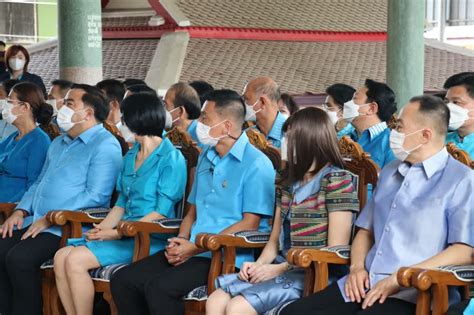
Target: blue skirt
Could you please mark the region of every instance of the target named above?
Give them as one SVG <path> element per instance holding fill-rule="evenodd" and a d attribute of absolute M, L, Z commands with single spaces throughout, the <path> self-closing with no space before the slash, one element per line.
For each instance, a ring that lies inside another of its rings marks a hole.
<path fill-rule="evenodd" d="M 88 241 L 84 238 L 77 238 L 75 239 L 68 239 L 67 245 L 72 246 L 85 246 L 92 252 L 99 262 L 102 267 L 113 264 L 128 263 L 128 264 L 132 263 L 134 248 L 134 238 L 125 238 L 117 240 L 99 241 Z M 150 256 L 165 248 L 166 244 L 166 241 L 158 238 L 150 238 Z"/>
<path fill-rule="evenodd" d="M 255 310 L 258 314 L 262 314 L 284 303 L 301 298 L 303 293 L 304 283 L 304 269 L 295 269 L 286 272 L 274 278 L 260 283 L 254 284 L 239 279 L 237 273 L 233 274 L 219 276 L 216 281 L 216 287 L 222 289 L 234 297 L 241 294 Z"/>

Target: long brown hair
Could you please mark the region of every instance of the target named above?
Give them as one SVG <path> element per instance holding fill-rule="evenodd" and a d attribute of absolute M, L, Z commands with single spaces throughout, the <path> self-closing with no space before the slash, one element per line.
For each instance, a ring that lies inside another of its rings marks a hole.
<path fill-rule="evenodd" d="M 12 90 L 16 95 L 19 101 L 29 103 L 33 117 L 33 118 L 48 135 L 53 139 L 58 135 L 58 128 L 55 128 L 51 123 L 53 112 L 52 106 L 46 103 L 42 92 L 40 88 L 36 85 L 32 83 L 28 82 L 21 82 L 13 86 Z"/>
<path fill-rule="evenodd" d="M 292 184 L 303 180 L 305 175 L 309 172 L 313 175 L 317 174 L 327 163 L 343 168 L 343 159 L 340 153 L 335 129 L 326 112 L 318 108 L 312 107 L 308 107 L 296 112 L 288 119 L 283 127 L 288 143 L 287 149 L 288 155 L 287 169 L 283 177 L 285 184 Z"/>

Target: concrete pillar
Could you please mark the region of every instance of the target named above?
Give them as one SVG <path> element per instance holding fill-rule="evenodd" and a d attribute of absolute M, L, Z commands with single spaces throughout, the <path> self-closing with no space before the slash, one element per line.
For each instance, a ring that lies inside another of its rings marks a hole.
<path fill-rule="evenodd" d="M 58 0 L 58 26 L 59 30 L 58 38 L 60 73 L 60 77 L 76 83 L 85 83 L 95 85 L 98 81 L 102 80 L 102 34 L 101 11 L 101 0 Z"/>
<path fill-rule="evenodd" d="M 387 53 L 387 83 L 396 93 L 399 109 L 405 105 L 411 97 L 422 94 L 424 86 L 424 18 L 425 9 L 424 11 L 425 0 L 388 0 L 388 30 Z"/>

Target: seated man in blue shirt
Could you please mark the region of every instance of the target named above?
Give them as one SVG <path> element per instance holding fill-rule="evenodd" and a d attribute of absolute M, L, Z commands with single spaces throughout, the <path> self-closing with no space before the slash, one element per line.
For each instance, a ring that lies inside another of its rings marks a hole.
<path fill-rule="evenodd" d="M 397 110 L 397 106 L 395 100 L 395 95 L 388 85 L 368 79 L 367 79 L 363 87 L 359 88 L 355 93 L 352 100 L 344 104 L 343 113 L 343 118 L 352 123 L 356 130 L 351 134 L 351 138 L 359 143 L 366 152 L 370 153 L 372 159 L 381 169 L 390 162 L 394 160 L 395 158 L 389 146 L 389 140 L 390 130 L 387 126 L 387 122 Z"/>
<path fill-rule="evenodd" d="M 57 227 L 51 227 L 45 217 L 48 211 L 58 209 L 67 209 L 76 210 L 84 208 L 110 207 L 110 200 L 121 165 L 122 160 L 120 147 L 114 136 L 102 127 L 102 123 L 107 117 L 109 110 L 104 98 L 96 88 L 86 85 L 76 85 L 67 93 L 64 106 L 58 112 L 58 124 L 67 133 L 56 138 L 51 144 L 42 170 L 37 180 L 24 195 L 16 210 L 1 228 L 0 251 L 0 314 L 42 314 L 41 285 L 40 264 L 53 257 L 60 244 L 61 230 Z"/>
<path fill-rule="evenodd" d="M 413 288 L 401 289 L 397 281 L 397 272 L 400 267 L 409 266 L 427 269 L 432 269 L 445 265 L 470 263 L 474 244 L 474 237 L 472 230 L 474 223 L 474 173 L 466 166 L 457 161 L 449 155 L 444 145 L 448 127 L 449 111 L 441 99 L 431 96 L 421 96 L 412 98 L 402 111 L 399 118 L 397 129 L 392 131 L 390 137 L 390 144 L 398 160 L 390 164 L 382 170 L 377 188 L 372 199 L 363 210 L 356 223 L 359 229 L 352 244 L 350 274 L 320 292 L 291 304 L 284 310 L 282 314 L 347 314 L 368 315 L 387 314 L 402 315 L 415 314 L 417 291 Z"/>
<path fill-rule="evenodd" d="M 259 77 L 252 80 L 244 87 L 243 98 L 246 105 L 246 114 L 245 121 L 256 122 L 256 126 L 260 132 L 264 134 L 268 142 L 273 146 L 280 149 L 283 135 L 282 128 L 286 118 L 279 111 L 279 107 L 278 103 L 281 97 L 280 90 L 276 82 L 272 79 L 268 77 Z"/>
<path fill-rule="evenodd" d="M 273 214 L 275 198 L 275 188 L 274 184 L 275 174 L 270 160 L 261 152 L 250 144 L 246 134 L 242 129 L 245 115 L 245 106 L 239 95 L 232 90 L 216 90 L 210 94 L 203 108 L 197 127 L 197 134 L 201 143 L 206 146 L 200 156 L 191 194 L 188 199 L 191 206 L 181 225 L 178 237 L 171 238 L 166 249 L 120 270 L 111 279 L 112 295 L 120 314 L 154 314 L 167 315 L 184 313 L 183 296 L 199 286 L 206 285 L 211 261 L 211 254 L 198 249 L 194 243 L 196 235 L 200 233 L 212 233 L 229 234 L 245 230 L 268 229 L 267 217 Z M 243 261 L 253 261 L 253 255 L 250 250 L 238 251 L 236 265 L 239 269 Z"/>
<path fill-rule="evenodd" d="M 180 82 L 172 85 L 167 91 L 164 98 L 166 110 L 170 113 L 172 120 L 172 124 L 182 132 L 187 132 L 195 142 L 199 143 L 196 132 L 197 120 L 199 118 L 201 111 L 201 105 L 199 96 L 194 88 L 186 83 Z"/>
<path fill-rule="evenodd" d="M 450 120 L 449 129 L 453 131 L 449 133 L 445 142 L 453 142 L 456 146 L 465 151 L 474 159 L 474 72 L 466 72 L 456 74 L 447 79 L 443 87 L 447 89 L 446 100 L 449 102 L 448 107 L 450 110 Z"/>

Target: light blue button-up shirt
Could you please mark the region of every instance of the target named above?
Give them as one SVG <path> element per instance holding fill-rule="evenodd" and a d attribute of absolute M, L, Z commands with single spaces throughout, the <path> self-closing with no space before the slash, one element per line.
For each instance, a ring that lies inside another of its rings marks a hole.
<path fill-rule="evenodd" d="M 188 125 L 187 131 L 191 137 L 193 141 L 194 141 L 199 144 L 199 140 L 198 139 L 196 130 L 197 128 L 197 120 L 193 120 L 189 126 Z"/>
<path fill-rule="evenodd" d="M 356 130 L 355 129 L 351 123 L 348 123 L 344 128 L 337 132 L 337 136 L 339 140 L 340 139 L 344 136 L 346 135 L 351 136 L 352 134 L 356 134 Z"/>
<path fill-rule="evenodd" d="M 17 141 L 16 138 L 20 132 L 15 132 L 5 139 L 0 142 L 0 202 L 19 202 L 27 190 L 37 179 L 42 169 L 51 141 L 49 137 L 40 127 L 37 127 Z"/>
<path fill-rule="evenodd" d="M 278 112 L 274 122 L 270 131 L 266 139 L 270 144 L 276 148 L 280 149 L 281 145 L 281 141 L 283 134 L 282 128 L 286 120 L 286 118 L 279 112 Z"/>
<path fill-rule="evenodd" d="M 359 143 L 362 147 L 364 151 L 370 153 L 372 160 L 379 165 L 380 168 L 382 168 L 386 165 L 392 161 L 396 159 L 390 147 L 390 130 L 387 126 L 386 122 L 382 122 L 373 126 L 362 132 L 360 138 L 355 131 L 351 134 L 351 138 Z"/>
<path fill-rule="evenodd" d="M 175 148 L 167 138 L 163 138 L 162 143 L 150 155 L 143 163 L 138 170 L 135 170 L 135 163 L 137 154 L 140 149 L 140 144 L 137 142 L 131 150 L 125 155 L 122 171 L 117 181 L 117 189 L 119 196 L 116 205 L 126 210 L 123 219 L 126 220 L 136 221 L 154 211 L 168 218 L 175 218 L 175 206 L 183 197 L 186 184 L 186 162 L 180 151 Z"/>
<path fill-rule="evenodd" d="M 253 213 L 261 215 L 260 230 L 269 230 L 268 221 L 265 217 L 272 216 L 275 202 L 275 172 L 269 159 L 260 151 L 251 145 L 245 132 L 244 132 L 225 156 L 221 158 L 214 148 L 206 147 L 199 158 L 192 190 L 188 199 L 190 203 L 196 205 L 196 220 L 192 226 L 190 240 L 194 241 L 197 233 L 218 233 L 243 219 L 244 213 Z M 244 261 L 253 261 L 252 251 L 244 250 L 237 253 L 236 267 L 240 267 Z M 210 257 L 210 253 L 205 253 L 201 256 Z"/>
<path fill-rule="evenodd" d="M 474 133 L 472 133 L 468 135 L 461 139 L 457 131 L 456 131 L 448 133 L 446 140 L 446 143 L 452 142 L 459 148 L 465 151 L 470 155 L 471 159 L 474 159 Z"/>
<path fill-rule="evenodd" d="M 365 262 L 366 269 L 369 273 L 371 287 L 383 279 L 395 272 L 401 267 L 415 265 L 436 255 L 454 243 L 462 243 L 474 247 L 474 173 L 471 169 L 452 158 L 444 147 L 440 152 L 423 162 L 411 166 L 407 163 L 398 161 L 390 164 L 381 172 L 378 185 L 373 197 L 366 206 L 357 221 L 356 225 L 373 233 L 374 243 L 367 256 Z M 393 297 L 412 302 L 416 302 L 416 291 L 412 289 L 403 289 Z M 338 283 L 341 289 L 341 294 L 345 297 L 343 288 L 346 278 L 342 278 Z"/>
<path fill-rule="evenodd" d="M 110 200 L 122 163 L 121 148 L 116 138 L 100 124 L 87 130 L 74 139 L 65 134 L 58 137 L 51 143 L 44 166 L 37 180 L 24 195 L 17 208 L 28 211 L 31 215 L 26 218 L 24 226 L 27 226 L 46 215 L 49 210 L 76 210 L 84 208 L 105 207 L 110 207 Z M 57 227 L 52 227 L 45 231 L 61 236 L 61 230 Z"/>

